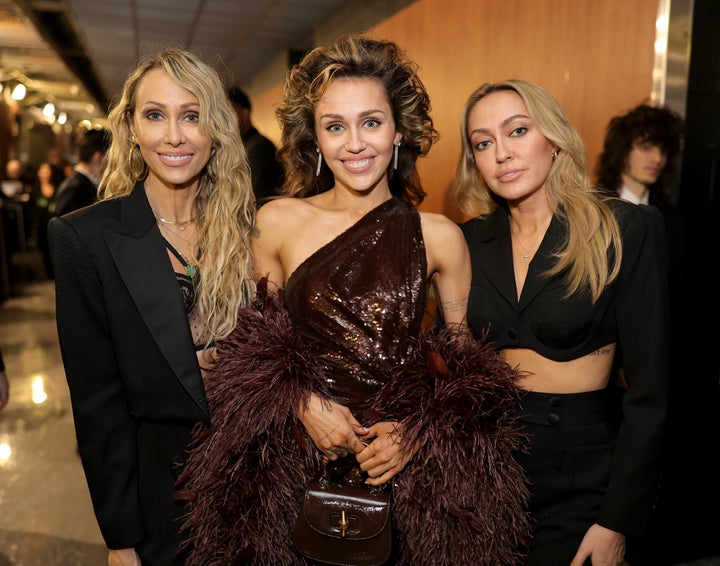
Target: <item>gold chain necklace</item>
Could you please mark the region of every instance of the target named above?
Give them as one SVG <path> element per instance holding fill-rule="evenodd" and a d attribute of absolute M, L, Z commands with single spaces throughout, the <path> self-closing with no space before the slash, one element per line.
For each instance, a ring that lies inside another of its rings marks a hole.
<path fill-rule="evenodd" d="M 537 250 L 541 241 L 544 237 L 544 232 L 538 241 L 537 239 L 533 246 L 534 252 L 531 253 L 522 243 L 519 237 L 513 238 L 513 242 L 517 244 L 522 250 L 522 256 L 521 254 L 522 259 L 529 262 L 531 258 Z"/>
<path fill-rule="evenodd" d="M 180 256 L 184 261 L 186 265 L 184 266 L 187 273 L 192 279 L 197 272 L 197 265 L 189 260 L 178 248 L 174 248 Z M 185 243 L 186 247 L 191 251 L 191 246 L 190 242 L 181 236 L 177 233 L 171 230 L 166 226 L 164 226 L 160 223 L 157 224 L 162 234 L 166 234 L 166 230 L 180 240 Z M 168 238 L 164 239 L 169 242 Z M 182 227 L 181 230 L 185 230 Z"/>
<path fill-rule="evenodd" d="M 197 217 L 193 217 L 188 220 L 183 221 L 175 220 L 170 220 L 162 217 L 152 208 L 153 213 L 156 218 L 158 222 L 167 225 L 173 225 L 177 226 L 181 231 L 185 231 L 186 227 L 194 223 Z"/>

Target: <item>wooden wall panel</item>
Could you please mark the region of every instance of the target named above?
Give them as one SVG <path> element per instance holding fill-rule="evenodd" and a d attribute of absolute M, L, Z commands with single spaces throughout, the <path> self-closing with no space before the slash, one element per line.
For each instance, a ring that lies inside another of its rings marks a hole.
<path fill-rule="evenodd" d="M 371 36 L 397 41 L 420 66 L 420 74 L 430 93 L 435 125 L 442 137 L 420 164 L 420 170 L 428 196 L 421 208 L 444 213 L 456 220 L 462 219 L 447 194 L 454 172 L 459 151 L 459 122 L 463 104 L 472 90 L 484 82 L 514 77 L 533 81 L 548 89 L 560 102 L 585 141 L 589 162 L 593 166 L 600 151 L 606 123 L 613 116 L 651 97 L 657 0 L 443 0 L 418 0 L 370 29 Z M 255 101 L 255 121 L 258 128 L 274 140 L 280 138 L 271 108 L 283 94 L 279 85 Z"/>

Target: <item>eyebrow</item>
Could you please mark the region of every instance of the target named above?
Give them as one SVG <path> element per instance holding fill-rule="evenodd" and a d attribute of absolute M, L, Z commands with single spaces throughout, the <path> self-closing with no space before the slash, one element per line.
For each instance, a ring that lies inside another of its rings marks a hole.
<path fill-rule="evenodd" d="M 166 107 L 167 105 L 166 103 L 152 100 L 149 100 L 142 103 L 141 106 L 142 107 L 150 105 L 158 106 L 162 107 Z M 189 103 L 180 104 L 181 108 L 185 108 L 193 106 L 200 106 L 200 102 L 187 102 Z"/>
<path fill-rule="evenodd" d="M 503 120 L 499 126 L 504 127 L 516 120 L 521 119 L 530 119 L 530 117 L 526 115 L 522 114 L 517 114 L 509 117 Z M 475 133 L 490 133 L 489 129 L 483 128 L 478 128 L 471 131 L 470 134 L 471 135 Z"/>
<path fill-rule="evenodd" d="M 377 114 L 385 114 L 386 112 L 382 110 L 378 109 L 369 109 L 371 110 L 366 110 L 357 115 L 361 118 L 366 117 L 370 115 Z M 334 114 L 330 113 L 331 114 L 324 114 L 319 117 L 322 119 L 344 119 L 344 116 L 338 114 Z"/>

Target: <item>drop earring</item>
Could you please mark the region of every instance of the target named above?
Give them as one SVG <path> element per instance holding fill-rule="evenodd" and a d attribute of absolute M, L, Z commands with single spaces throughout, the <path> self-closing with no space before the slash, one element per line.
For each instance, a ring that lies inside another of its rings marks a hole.
<path fill-rule="evenodd" d="M 321 171 L 322 163 L 323 157 L 322 159 L 322 154 L 319 149 L 319 147 L 316 147 L 316 151 L 318 155 L 318 159 L 317 163 L 316 172 L 315 171 L 316 176 L 319 176 Z"/>
<path fill-rule="evenodd" d="M 552 151 L 552 155 L 553 161 L 558 156 L 560 152 L 560 148 L 555 148 L 553 152 Z"/>
<path fill-rule="evenodd" d="M 397 142 L 394 146 L 393 165 L 393 169 L 396 170 L 398 169 L 399 152 L 400 142 Z"/>

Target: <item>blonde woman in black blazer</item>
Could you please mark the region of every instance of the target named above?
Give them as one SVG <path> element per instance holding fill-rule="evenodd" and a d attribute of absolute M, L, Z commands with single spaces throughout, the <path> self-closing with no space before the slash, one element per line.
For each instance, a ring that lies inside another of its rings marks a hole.
<path fill-rule="evenodd" d="M 592 188 L 582 140 L 555 99 L 541 87 L 520 79 L 479 86 L 469 97 L 463 117 L 462 153 L 453 190 L 463 210 L 473 217 L 461 226 L 471 253 L 473 275 L 467 313 L 469 326 L 495 343 L 507 362 L 524 373 L 522 423 L 530 439 L 530 451 L 519 458 L 529 476 L 534 531 L 527 566 L 619 565 L 624 559 L 627 538 L 643 535 L 647 531 L 660 474 L 660 459 L 667 405 L 668 300 L 667 245 L 661 214 L 653 207 L 639 207 L 620 200 L 603 198 Z M 614 365 L 623 366 L 627 386 L 621 404 L 610 395 Z"/>
<path fill-rule="evenodd" d="M 108 115 L 113 138 L 97 204 L 52 220 L 49 231 L 54 262 L 59 339 L 72 402 L 78 445 L 99 526 L 107 545 L 110 565 L 157 565 L 184 564 L 179 524 L 185 507 L 174 498 L 175 483 L 194 424 L 210 421 L 201 371 L 212 362 L 212 344 L 233 329 L 237 312 L 254 293 L 249 238 L 254 219 L 253 196 L 245 153 L 239 137 L 235 115 L 216 72 L 192 53 L 178 49 L 167 49 L 142 59 L 125 83 L 120 100 Z"/>

